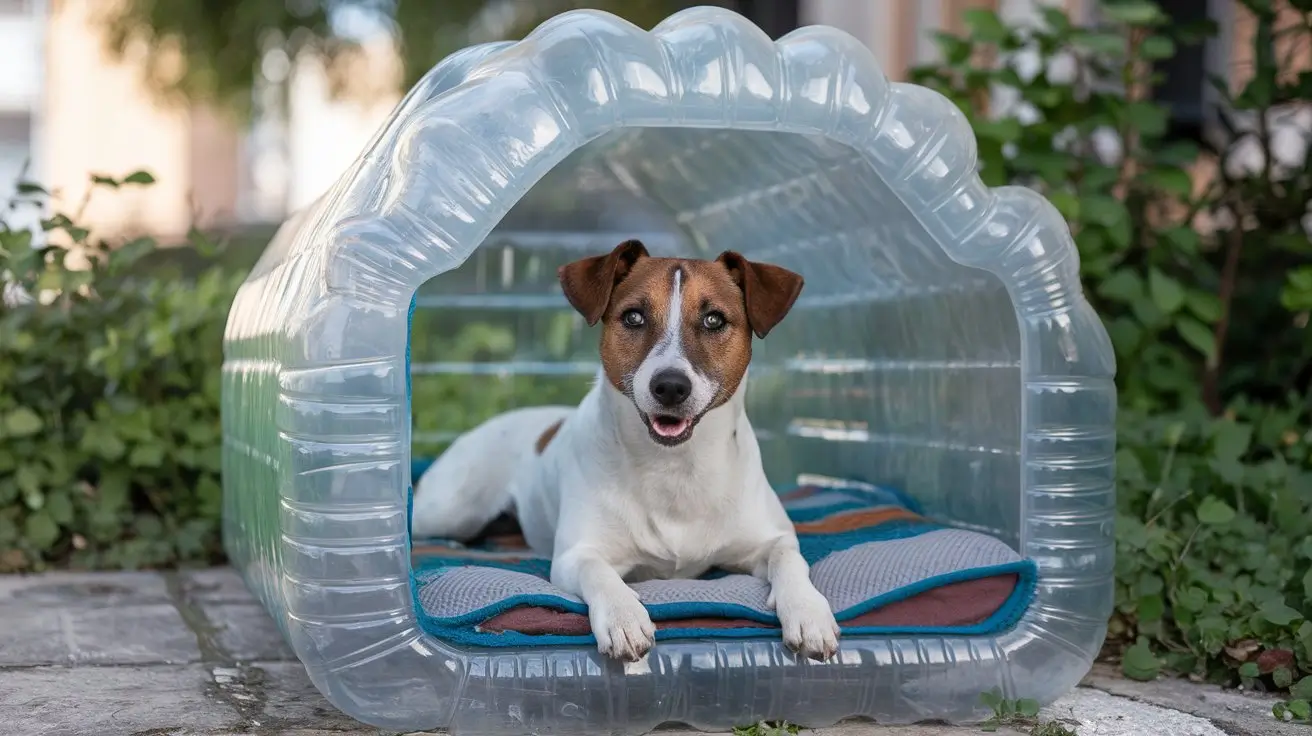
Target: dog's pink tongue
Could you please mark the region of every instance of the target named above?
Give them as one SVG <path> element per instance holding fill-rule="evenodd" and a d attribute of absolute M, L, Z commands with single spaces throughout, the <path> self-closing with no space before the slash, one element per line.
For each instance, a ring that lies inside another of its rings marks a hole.
<path fill-rule="evenodd" d="M 662 418 L 652 422 L 653 427 L 657 434 L 663 437 L 676 437 L 683 433 L 689 425 L 690 420 L 686 419 L 681 419 L 673 420 L 670 418 Z"/>

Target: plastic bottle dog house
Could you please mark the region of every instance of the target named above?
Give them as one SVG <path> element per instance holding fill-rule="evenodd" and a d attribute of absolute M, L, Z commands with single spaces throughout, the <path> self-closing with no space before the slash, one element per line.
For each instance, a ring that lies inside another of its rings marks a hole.
<path fill-rule="evenodd" d="M 347 714 L 382 727 L 507 733 L 644 731 L 669 722 L 719 729 L 770 718 L 817 726 L 858 715 L 886 722 L 977 719 L 982 691 L 1052 701 L 1078 683 L 1101 645 L 1112 599 L 1114 365 L 1104 328 L 1081 294 L 1076 251 L 1065 222 L 1043 198 L 1021 187 L 985 188 L 977 176 L 973 132 L 954 105 L 923 87 L 889 83 L 866 48 L 839 30 L 806 27 L 775 43 L 735 13 L 704 7 L 676 14 L 649 34 L 607 14 L 581 10 L 558 16 L 521 42 L 478 45 L 445 59 L 409 94 L 352 169 L 321 201 L 284 226 L 240 291 L 228 322 L 224 376 L 225 539 L 229 552 L 324 694 Z M 408 521 L 412 419 L 448 412 L 448 404 L 410 406 L 411 377 L 471 375 L 463 396 L 485 397 L 497 380 L 588 381 L 591 368 L 577 360 L 596 339 L 575 317 L 553 340 L 586 348 L 573 353 L 543 349 L 542 314 L 570 315 L 553 276 L 560 262 L 606 251 L 627 237 L 645 238 L 651 250 L 708 258 L 728 248 L 805 274 L 807 289 L 779 330 L 757 345 L 747 400 L 773 482 L 784 488 L 809 475 L 897 487 L 917 500 L 926 519 L 991 536 L 1038 571 L 1032 594 L 1006 630 L 953 633 L 910 627 L 844 635 L 839 657 L 824 664 L 800 659 L 783 647 L 775 630 L 737 638 L 669 637 L 635 665 L 608 661 L 585 643 L 490 646 L 436 636 L 416 590 Z M 420 339 L 474 313 L 506 327 L 515 339 L 511 360 L 418 354 Z"/>

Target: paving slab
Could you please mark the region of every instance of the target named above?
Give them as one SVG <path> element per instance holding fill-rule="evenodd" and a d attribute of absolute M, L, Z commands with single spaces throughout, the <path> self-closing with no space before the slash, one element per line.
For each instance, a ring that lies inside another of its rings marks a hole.
<path fill-rule="evenodd" d="M 0 578 L 0 662 L 0 666 L 24 666 L 74 664 L 185 664 L 201 660 L 195 635 L 178 612 L 165 579 L 159 575 L 142 573 L 77 574 L 58 573 L 39 576 Z"/>
<path fill-rule="evenodd" d="M 256 603 L 222 603 L 196 602 L 197 606 L 212 629 L 209 635 L 211 643 L 228 657 L 239 662 L 260 661 L 295 661 L 295 656 L 266 610 Z"/>
<path fill-rule="evenodd" d="M 1272 707 L 1279 698 L 1266 694 L 1227 689 L 1214 685 L 1200 684 L 1177 678 L 1164 678 L 1145 683 L 1130 681 L 1120 676 L 1113 667 L 1097 664 L 1083 683 L 1085 687 L 1099 690 L 1120 698 L 1172 709 L 1207 719 L 1228 734 L 1274 736 L 1312 736 L 1312 727 L 1277 721 L 1272 714 Z"/>
<path fill-rule="evenodd" d="M 234 568 L 225 567 L 198 570 L 180 571 L 178 575 L 182 582 L 181 586 L 184 593 L 193 600 L 212 603 L 251 603 L 256 602 L 241 577 Z"/>
<path fill-rule="evenodd" d="M 110 667 L 48 667 L 0 670 L 0 721 L 6 736 L 118 736 L 145 732 L 203 734 L 228 731 L 241 727 L 240 713 L 209 692 L 211 679 L 204 665 L 158 665 Z"/>
<path fill-rule="evenodd" d="M 56 574 L 0 580 L 0 694 L 0 733 L 4 736 L 198 736 L 270 734 L 293 736 L 398 736 L 359 724 L 336 710 L 319 694 L 282 640 L 270 617 L 252 598 L 237 574 L 229 569 L 169 573 Z M 1310 736 L 1312 728 L 1277 722 L 1270 714 L 1273 698 L 1175 680 L 1139 683 L 1122 680 L 1112 668 L 1096 667 L 1081 688 L 1044 710 L 1042 718 L 1062 722 L 1082 736 Z M 856 721 L 808 732 L 821 736 L 959 736 L 981 732 L 979 728 L 933 725 L 887 727 Z M 691 736 L 692 730 L 662 730 L 659 736 Z M 997 734 L 1019 736 L 1026 731 L 1003 728 Z"/>

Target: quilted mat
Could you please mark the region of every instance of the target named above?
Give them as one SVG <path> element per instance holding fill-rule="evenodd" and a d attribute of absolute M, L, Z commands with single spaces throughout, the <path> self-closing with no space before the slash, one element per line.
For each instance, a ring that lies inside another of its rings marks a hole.
<path fill-rule="evenodd" d="M 816 586 L 828 600 L 845 635 L 987 635 L 1014 627 L 1034 596 L 1037 575 L 1035 564 L 990 535 L 937 525 L 923 517 L 917 503 L 897 491 L 861 484 L 838 486 L 803 486 L 782 495 Z M 550 584 L 550 559 L 534 554 L 513 529 L 469 545 L 441 540 L 412 540 L 413 580 L 421 624 L 432 634 L 449 641 L 489 647 L 594 643 L 583 601 Z M 779 621 L 767 604 L 768 585 L 755 577 L 713 570 L 698 580 L 649 580 L 633 585 L 657 627 L 656 639 L 769 637 Z"/>

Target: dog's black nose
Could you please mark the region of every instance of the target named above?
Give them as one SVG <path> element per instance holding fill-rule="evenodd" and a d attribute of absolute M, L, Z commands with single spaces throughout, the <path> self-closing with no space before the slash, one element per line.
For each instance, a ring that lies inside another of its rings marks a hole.
<path fill-rule="evenodd" d="M 650 390 L 655 399 L 663 406 L 669 408 L 680 405 L 687 399 L 691 392 L 692 386 L 690 378 L 682 372 L 677 370 L 666 370 L 658 373 L 653 377 L 650 386 Z"/>

